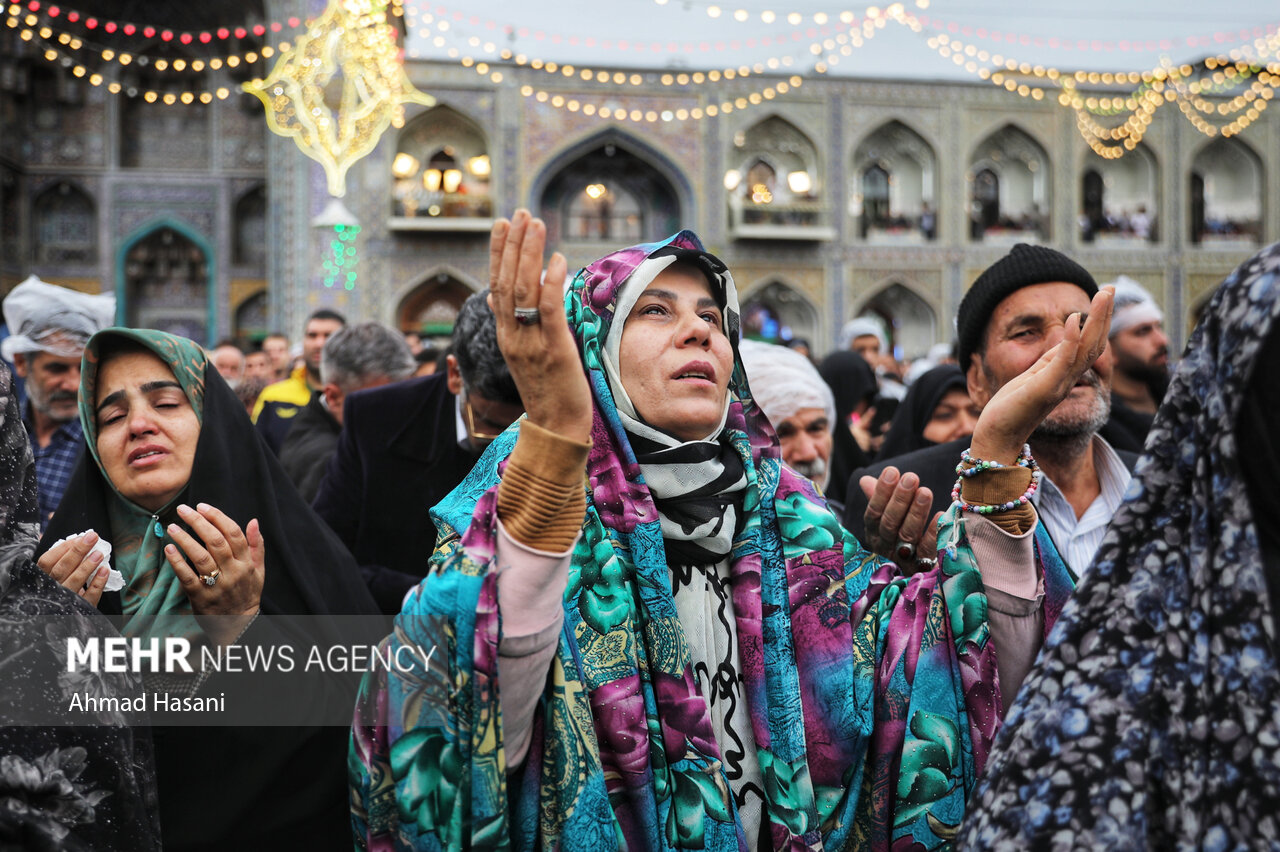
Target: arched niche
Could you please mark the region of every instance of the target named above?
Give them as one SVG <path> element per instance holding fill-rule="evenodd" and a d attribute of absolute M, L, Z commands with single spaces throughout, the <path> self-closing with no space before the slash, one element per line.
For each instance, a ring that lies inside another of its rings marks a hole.
<path fill-rule="evenodd" d="M 157 329 L 186 337 L 201 343 L 209 343 L 212 336 L 212 312 L 210 302 L 212 272 L 209 248 L 198 243 L 193 234 L 170 223 L 151 228 L 135 239 L 127 241 L 122 250 L 122 279 L 125 322 L 132 327 Z"/>
<path fill-rule="evenodd" d="M 492 167 L 486 135 L 478 123 L 449 106 L 439 105 L 414 118 L 398 135 L 395 154 L 391 162 L 393 227 L 436 227 L 466 230 L 471 228 L 488 229 L 492 213 L 491 179 Z"/>
<path fill-rule="evenodd" d="M 1120 247 L 1146 244 L 1158 240 L 1159 170 L 1155 156 L 1145 144 L 1138 144 L 1134 149 L 1118 159 L 1108 160 L 1090 150 L 1086 155 L 1080 178 L 1080 205 L 1078 227 L 1081 241 L 1094 243 L 1100 247 Z"/>
<path fill-rule="evenodd" d="M 540 215 L 546 223 L 549 243 L 603 243 L 612 247 L 659 239 L 678 231 L 682 222 L 680 197 L 672 179 L 626 138 L 612 134 L 576 148 L 574 152 L 561 158 L 536 196 Z"/>
<path fill-rule="evenodd" d="M 234 313 L 233 336 L 239 339 L 248 340 L 262 340 L 270 331 L 268 324 L 268 316 L 269 304 L 268 291 L 263 289 L 247 298 L 237 306 Z"/>
<path fill-rule="evenodd" d="M 968 174 L 971 240 L 988 244 L 1006 245 L 1018 242 L 1036 242 L 1049 239 L 1050 181 L 1051 164 L 1044 148 L 1028 134 L 1013 125 L 1006 125 L 988 136 L 975 148 L 970 158 Z"/>
<path fill-rule="evenodd" d="M 451 334 L 459 312 L 466 300 L 474 291 L 457 277 L 445 270 L 431 275 L 408 292 L 400 301 L 396 310 L 396 325 L 403 332 L 415 331 L 424 337 L 448 338 Z"/>
<path fill-rule="evenodd" d="M 937 232 L 936 204 L 938 173 L 935 151 L 919 134 L 902 122 L 893 120 L 876 129 L 861 142 L 854 152 L 849 212 L 857 220 L 859 237 L 871 243 L 884 244 L 917 244 L 935 239 Z"/>
<path fill-rule="evenodd" d="M 1263 233 L 1264 187 L 1265 175 L 1261 160 L 1248 144 L 1237 138 L 1219 138 L 1209 143 L 1198 152 L 1193 161 L 1189 189 L 1191 242 L 1211 247 L 1253 246 L 1260 243 Z"/>
<path fill-rule="evenodd" d="M 33 236 L 34 259 L 36 263 L 56 265 L 69 264 L 85 265 L 96 263 L 98 258 L 97 220 L 96 205 L 90 195 L 75 185 L 65 181 L 61 181 L 45 190 L 33 202 L 34 231 Z"/>
<path fill-rule="evenodd" d="M 824 227 L 830 219 L 822 197 L 823 178 L 818 148 L 809 137 L 790 122 L 778 115 L 772 115 L 735 134 L 724 183 L 729 203 L 731 232 L 737 237 L 788 238 L 818 238 L 813 234 L 805 234 L 804 230 Z"/>
<path fill-rule="evenodd" d="M 874 316 L 880 319 L 889 333 L 889 344 L 895 358 L 899 360 L 914 358 L 924 354 L 937 340 L 937 318 L 932 306 L 903 282 L 893 281 L 862 303 L 858 316 Z"/>
<path fill-rule="evenodd" d="M 232 245 L 232 257 L 234 265 L 264 267 L 266 260 L 267 201 L 265 185 L 260 184 L 248 190 L 237 199 L 234 205 Z"/>
<path fill-rule="evenodd" d="M 161 96 L 186 90 L 206 88 L 210 78 L 203 74 L 192 74 L 189 70 L 182 74 L 157 70 L 155 61 L 145 67 L 136 62 L 129 65 L 123 73 L 121 81 L 127 94 L 132 96 L 120 98 L 119 144 L 120 164 L 123 168 L 196 170 L 208 167 L 211 161 L 210 119 L 211 107 L 196 99 L 187 105 L 178 100 L 169 105 L 158 101 L 150 103 L 141 95 L 150 90 Z M 176 44 L 168 43 L 147 51 L 150 56 L 172 63 L 178 60 L 189 63 L 195 58 Z"/>
<path fill-rule="evenodd" d="M 794 339 L 804 339 L 813 346 L 819 327 L 819 313 L 802 294 L 782 281 L 772 280 L 750 290 L 741 301 L 742 332 L 744 337 L 776 343 L 786 343 Z"/>

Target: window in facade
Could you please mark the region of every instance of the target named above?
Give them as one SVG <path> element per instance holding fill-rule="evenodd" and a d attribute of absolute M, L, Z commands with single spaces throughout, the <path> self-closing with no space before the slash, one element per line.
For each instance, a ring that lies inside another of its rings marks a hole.
<path fill-rule="evenodd" d="M 936 196 L 937 168 L 934 150 L 920 135 L 901 122 L 891 121 L 868 135 L 855 151 L 853 165 L 854 178 L 850 201 L 850 214 L 857 220 L 859 238 L 875 244 L 918 244 L 935 239 L 937 234 Z"/>
<path fill-rule="evenodd" d="M 1263 231 L 1263 196 L 1264 174 L 1262 165 L 1256 154 L 1243 142 L 1235 138 L 1213 140 L 1194 157 L 1190 179 L 1190 238 L 1192 243 L 1212 247 L 1252 246 L 1260 243 Z"/>
<path fill-rule="evenodd" d="M 828 227 L 829 215 L 822 199 L 822 186 L 817 148 L 808 137 L 790 122 L 778 116 L 772 116 L 735 135 L 724 183 L 728 197 L 731 229 L 739 237 L 805 237 L 803 234 L 784 232 Z M 822 235 L 810 234 L 808 238 L 817 238 Z"/>
<path fill-rule="evenodd" d="M 266 260 L 267 201 L 265 187 L 260 185 L 248 191 L 236 202 L 233 219 L 233 261 L 236 265 L 245 266 L 264 267 Z"/>
<path fill-rule="evenodd" d="M 178 92 L 194 87 L 198 90 L 207 78 L 202 75 L 176 75 L 140 68 L 134 63 L 125 74 L 126 92 L 132 95 L 120 99 L 119 148 L 122 168 L 203 170 L 208 168 L 210 161 L 209 119 L 211 107 L 198 101 L 187 104 L 177 102 L 173 104 L 149 103 L 141 96 L 131 96 L 144 91 Z M 171 59 L 189 62 L 190 58 L 175 54 Z"/>
<path fill-rule="evenodd" d="M 128 250 L 125 261 L 127 319 L 130 326 L 156 329 L 184 336 L 201 343 L 208 342 L 208 274 L 206 253 L 191 240 L 172 228 L 162 226 L 141 239 Z"/>
<path fill-rule="evenodd" d="M 94 202 L 85 192 L 66 182 L 62 182 L 45 191 L 35 200 L 33 213 L 34 227 L 33 241 L 35 261 L 40 264 L 61 265 L 84 265 L 96 263 L 98 258 L 97 217 Z"/>
<path fill-rule="evenodd" d="M 1078 227 L 1081 240 L 1102 247 L 1144 244 L 1158 239 L 1157 215 L 1159 178 L 1155 158 L 1146 146 L 1139 144 L 1135 149 L 1117 160 L 1107 160 L 1092 152 L 1086 155 L 1086 167 L 1081 179 L 1081 204 Z"/>
<path fill-rule="evenodd" d="M 556 172 L 546 185 L 539 205 L 540 215 L 547 224 L 549 242 L 574 241 L 620 244 L 657 239 L 674 233 L 680 226 L 680 209 L 675 190 L 666 176 L 616 142 L 608 142 L 574 159 Z"/>
<path fill-rule="evenodd" d="M 392 164 L 393 186 L 392 215 L 402 220 L 473 219 L 488 219 L 492 217 L 491 180 L 492 167 L 484 134 L 474 122 L 447 106 L 437 106 L 413 120 L 400 134 Z"/>
<path fill-rule="evenodd" d="M 1044 149 L 1027 134 L 1012 126 L 1006 126 L 989 136 L 977 146 L 971 158 L 968 179 L 970 186 L 970 235 L 974 241 L 999 245 L 1021 242 L 1037 242 L 1049 238 L 1050 162 Z"/>

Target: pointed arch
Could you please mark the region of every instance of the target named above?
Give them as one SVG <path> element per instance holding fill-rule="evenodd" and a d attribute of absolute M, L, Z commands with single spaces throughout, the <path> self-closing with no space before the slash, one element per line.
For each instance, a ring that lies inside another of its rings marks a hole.
<path fill-rule="evenodd" d="M 156 218 L 137 228 L 121 242 L 115 258 L 117 310 L 117 322 L 123 325 L 141 325 L 172 331 L 209 346 L 217 338 L 216 255 L 212 242 L 187 223 L 174 217 Z M 198 253 L 198 257 L 187 255 L 188 276 L 179 282 L 166 284 L 152 275 L 155 259 L 137 256 L 135 251 L 153 239 L 164 241 L 166 234 L 183 241 Z M 158 290 L 155 294 L 147 293 L 148 288 Z"/>
<path fill-rule="evenodd" d="M 483 288 L 463 273 L 447 265 L 442 265 L 432 270 L 396 294 L 393 324 L 403 332 L 415 331 L 425 336 L 446 337 L 450 335 L 458 313 L 466 299 Z"/>
<path fill-rule="evenodd" d="M 1106 159 L 1089 150 L 1085 154 L 1080 180 L 1079 234 L 1083 242 L 1095 242 L 1101 246 L 1123 246 L 1153 242 L 1157 239 L 1160 184 L 1159 168 L 1155 155 L 1145 143 L 1138 143 L 1129 153 L 1118 159 Z"/>
<path fill-rule="evenodd" d="M 487 220 L 492 217 L 492 166 L 487 133 L 479 123 L 463 112 L 447 104 L 439 104 L 411 119 L 397 135 L 395 152 L 390 165 L 393 225 L 410 227 L 434 221 L 448 228 L 450 220 Z"/>
<path fill-rule="evenodd" d="M 880 319 L 889 333 L 891 350 L 897 358 L 912 358 L 924 354 L 938 339 L 938 321 L 936 312 L 929 302 L 914 289 L 906 279 L 896 277 L 887 280 L 878 285 L 858 304 L 852 316 L 872 315 Z"/>
<path fill-rule="evenodd" d="M 233 205 L 232 264 L 265 268 L 267 254 L 266 249 L 267 217 L 267 193 L 265 184 L 258 184 L 243 192 Z"/>
<path fill-rule="evenodd" d="M 98 258 L 98 222 L 96 202 L 90 194 L 79 186 L 69 181 L 59 181 L 39 194 L 33 201 L 34 238 L 33 243 L 35 262 L 41 264 L 95 264 Z"/>
<path fill-rule="evenodd" d="M 976 241 L 996 244 L 1045 240 L 1050 234 L 1049 212 L 1051 208 L 1051 163 L 1046 148 L 1031 134 L 1011 121 L 991 132 L 971 152 L 966 178 L 969 184 L 971 238 Z M 979 191 L 989 192 L 993 183 L 998 196 L 979 198 Z"/>
<path fill-rule="evenodd" d="M 245 340 L 260 340 L 270 332 L 268 325 L 269 301 L 268 289 L 264 288 L 244 299 L 234 310 L 232 332 L 234 337 Z"/>
<path fill-rule="evenodd" d="M 549 242 L 554 244 L 565 241 L 599 241 L 616 243 L 619 239 L 654 240 L 676 232 L 691 215 L 692 189 L 682 171 L 657 150 L 618 128 L 608 128 L 565 149 L 541 170 L 531 186 L 531 203 L 547 224 Z"/>
<path fill-rule="evenodd" d="M 935 149 L 913 128 L 901 120 L 891 119 L 869 132 L 854 150 L 849 193 L 850 212 L 858 221 L 859 237 L 877 243 L 917 243 L 935 239 L 937 226 L 936 201 L 938 193 L 938 167 Z"/>
<path fill-rule="evenodd" d="M 1193 156 L 1189 187 L 1190 238 L 1192 243 L 1210 246 L 1238 247 L 1261 244 L 1264 228 L 1265 197 L 1264 190 L 1266 177 L 1264 163 L 1255 150 L 1244 140 L 1234 136 L 1227 138 L 1216 138 L 1202 146 Z"/>
<path fill-rule="evenodd" d="M 800 289 L 779 276 L 770 276 L 744 289 L 740 297 L 741 305 L 743 335 L 772 342 L 784 342 L 797 338 L 808 340 L 812 346 L 820 330 L 820 312 Z"/>

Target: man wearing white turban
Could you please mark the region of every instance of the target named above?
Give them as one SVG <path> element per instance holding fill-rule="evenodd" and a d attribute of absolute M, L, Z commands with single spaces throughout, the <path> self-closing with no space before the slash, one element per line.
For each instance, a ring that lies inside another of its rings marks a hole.
<path fill-rule="evenodd" d="M 822 488 L 827 486 L 833 429 L 836 421 L 834 395 L 812 363 L 801 354 L 788 348 L 744 339 L 739 349 L 754 398 L 777 432 L 784 462 Z"/>
<path fill-rule="evenodd" d="M 1163 328 L 1163 313 L 1148 291 L 1135 281 L 1122 275 L 1115 283 L 1115 308 L 1109 336 L 1115 363 L 1112 378 L 1112 418 L 1120 422 L 1140 443 L 1144 441 L 1169 381 L 1168 339 Z"/>
<path fill-rule="evenodd" d="M 62 498 L 83 441 L 78 409 L 81 357 L 89 336 L 114 323 L 115 295 L 92 295 L 49 284 L 32 275 L 12 290 L 3 302 L 3 315 L 11 335 L 0 344 L 2 356 L 14 363 L 15 371 L 24 381 L 27 398 L 22 417 L 34 451 L 40 518 L 42 532 Z"/>
<path fill-rule="evenodd" d="M 888 345 L 884 330 L 878 321 L 870 317 L 858 317 L 848 322 L 842 327 L 838 341 L 838 348 L 842 350 L 851 349 L 859 354 L 870 364 L 874 366 L 879 363 L 879 356 L 888 352 Z"/>

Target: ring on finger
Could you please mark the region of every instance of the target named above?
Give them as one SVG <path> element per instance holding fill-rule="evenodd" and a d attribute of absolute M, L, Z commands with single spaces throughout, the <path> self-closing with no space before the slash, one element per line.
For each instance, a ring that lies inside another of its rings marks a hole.
<path fill-rule="evenodd" d="M 919 557 L 915 561 L 916 569 L 919 571 L 926 571 L 936 567 L 938 561 L 937 558 Z"/>
<path fill-rule="evenodd" d="M 526 326 L 536 325 L 540 323 L 540 310 L 536 307 L 529 308 L 523 307 L 514 307 L 514 314 L 515 320 L 519 325 Z"/>
<path fill-rule="evenodd" d="M 916 549 L 913 543 L 900 539 L 897 544 L 894 551 L 895 558 L 902 562 L 909 562 L 915 557 Z"/>
<path fill-rule="evenodd" d="M 212 587 L 216 584 L 217 580 L 221 573 L 221 569 L 215 569 L 215 570 L 206 575 L 200 575 L 200 579 L 208 586 Z"/>

